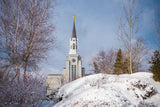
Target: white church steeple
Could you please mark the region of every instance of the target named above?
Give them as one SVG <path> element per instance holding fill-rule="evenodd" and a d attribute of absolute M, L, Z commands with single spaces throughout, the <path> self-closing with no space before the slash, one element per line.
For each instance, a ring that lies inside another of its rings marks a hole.
<path fill-rule="evenodd" d="M 76 35 L 75 22 L 75 15 L 73 15 L 73 25 L 72 36 L 70 40 L 70 44 L 69 55 L 68 54 L 66 62 L 66 66 L 63 70 L 63 82 L 64 84 L 68 82 L 72 81 L 76 79 L 84 76 L 85 74 L 85 70 L 82 66 L 82 62 L 80 54 L 79 56 L 77 49 L 78 51 L 77 44 L 78 46 L 77 42 L 78 40 Z"/>
<path fill-rule="evenodd" d="M 77 44 L 78 46 L 77 42 L 78 40 L 76 35 L 75 22 L 75 15 L 73 15 L 73 25 L 72 36 L 70 40 L 70 45 L 69 54 L 67 55 L 66 62 L 66 67 L 63 68 L 63 74 L 53 74 L 48 76 L 46 82 L 47 86 L 50 86 L 47 88 L 47 92 L 48 94 L 50 93 L 52 89 L 57 88 L 67 83 L 75 80 L 84 76 L 85 76 L 85 68 L 82 67 L 82 61 L 81 56 L 78 54 L 77 49 L 78 51 Z"/>
<path fill-rule="evenodd" d="M 70 40 L 70 47 L 69 54 L 77 54 L 77 49 L 78 51 L 77 47 L 78 43 L 77 45 L 77 40 L 78 40 L 76 36 L 76 32 L 75 23 L 75 15 L 73 15 L 73 25 L 72 36 Z"/>

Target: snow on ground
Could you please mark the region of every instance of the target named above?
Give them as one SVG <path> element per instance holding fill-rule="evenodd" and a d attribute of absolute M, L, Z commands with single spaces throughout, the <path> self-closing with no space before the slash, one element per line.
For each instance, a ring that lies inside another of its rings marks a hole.
<path fill-rule="evenodd" d="M 54 107 L 91 107 L 95 106 L 106 107 L 125 107 L 142 106 L 146 107 L 155 106 L 159 106 L 160 107 L 160 82 L 155 82 L 152 78 L 152 73 L 141 72 L 139 73 L 130 74 L 118 75 L 98 74 L 96 74 L 84 77 L 76 80 L 67 84 L 60 88 L 57 94 L 58 97 L 62 99 L 61 101 L 57 103 Z"/>

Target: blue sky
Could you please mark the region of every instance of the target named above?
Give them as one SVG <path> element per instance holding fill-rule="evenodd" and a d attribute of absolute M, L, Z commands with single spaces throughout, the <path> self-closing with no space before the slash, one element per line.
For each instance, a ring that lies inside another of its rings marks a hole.
<path fill-rule="evenodd" d="M 69 49 L 69 39 L 71 38 L 73 22 L 73 14 L 77 15 L 76 16 L 76 31 L 79 42 L 79 53 L 82 57 L 82 65 L 86 68 L 86 72 L 89 72 L 90 68 L 88 66 L 88 61 L 100 50 L 105 50 L 113 48 L 117 48 L 116 49 L 121 47 L 120 42 L 118 41 L 116 33 L 118 28 L 119 20 L 120 17 L 122 13 L 121 12 L 122 0 L 57 0 L 57 4 L 55 8 L 55 12 L 53 14 L 53 18 L 52 20 L 55 25 L 56 28 L 54 33 L 53 34 L 56 38 L 55 48 L 49 52 L 48 56 L 48 60 L 42 63 L 42 71 L 46 72 L 47 73 L 62 73 L 63 67 L 65 67 L 66 61 L 66 56 L 68 55 Z M 138 5 L 142 11 L 141 18 L 139 35 L 143 36 L 144 37 L 152 33 L 153 29 L 153 21 L 155 17 L 155 14 L 157 10 L 160 3 L 160 0 L 140 0 L 139 4 Z"/>

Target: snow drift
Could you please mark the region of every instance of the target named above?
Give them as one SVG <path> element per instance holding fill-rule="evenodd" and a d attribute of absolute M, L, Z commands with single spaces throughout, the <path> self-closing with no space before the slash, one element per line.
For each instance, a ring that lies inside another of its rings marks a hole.
<path fill-rule="evenodd" d="M 84 77 L 76 80 L 65 85 L 59 89 L 57 93 L 54 97 L 60 100 L 59 101 L 59 102 L 54 105 L 54 107 L 83 107 L 102 106 L 100 107 L 106 106 L 113 107 L 138 106 L 160 106 L 160 84 L 159 82 L 155 82 L 152 78 L 152 73 L 141 72 L 139 73 L 130 74 L 118 75 L 98 74 L 96 74 Z"/>

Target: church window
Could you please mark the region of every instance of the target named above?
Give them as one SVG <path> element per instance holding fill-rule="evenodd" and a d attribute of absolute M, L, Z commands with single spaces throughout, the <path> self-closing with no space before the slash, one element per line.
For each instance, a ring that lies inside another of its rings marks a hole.
<path fill-rule="evenodd" d="M 74 81 L 76 78 L 76 65 L 74 65 Z"/>
<path fill-rule="evenodd" d="M 75 44 L 73 42 L 73 49 L 75 49 Z"/>
<path fill-rule="evenodd" d="M 75 80 L 76 78 L 76 65 L 72 65 L 72 80 Z"/>
<path fill-rule="evenodd" d="M 72 67 L 72 81 L 73 79 L 73 72 L 74 74 L 73 69 L 73 64 Z"/>
<path fill-rule="evenodd" d="M 74 63 L 76 61 L 73 57 L 72 62 Z"/>

